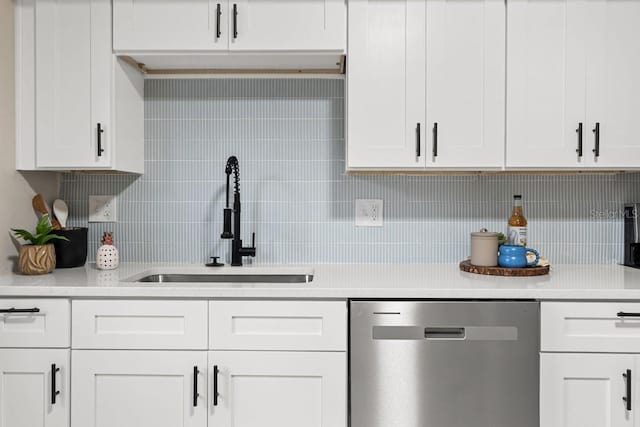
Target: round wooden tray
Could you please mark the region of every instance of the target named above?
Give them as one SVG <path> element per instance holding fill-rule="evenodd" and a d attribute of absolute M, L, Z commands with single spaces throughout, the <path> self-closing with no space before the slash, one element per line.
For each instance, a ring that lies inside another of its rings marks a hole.
<path fill-rule="evenodd" d="M 469 260 L 466 260 L 461 262 L 459 266 L 461 271 L 478 274 L 498 276 L 521 277 L 539 276 L 549 274 L 550 268 L 549 266 L 541 266 L 518 268 L 488 267 L 476 266 L 471 264 Z"/>

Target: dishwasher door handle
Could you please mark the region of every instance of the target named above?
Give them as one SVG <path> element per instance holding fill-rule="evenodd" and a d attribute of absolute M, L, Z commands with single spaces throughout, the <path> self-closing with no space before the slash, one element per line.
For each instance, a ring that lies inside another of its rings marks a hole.
<path fill-rule="evenodd" d="M 465 328 L 461 327 L 426 327 L 424 330 L 424 337 L 427 339 L 465 339 L 466 335 Z"/>

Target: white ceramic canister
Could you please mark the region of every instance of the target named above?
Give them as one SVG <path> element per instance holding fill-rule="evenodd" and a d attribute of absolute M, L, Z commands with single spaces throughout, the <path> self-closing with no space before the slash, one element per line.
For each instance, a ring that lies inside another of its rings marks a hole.
<path fill-rule="evenodd" d="M 489 232 L 484 229 L 479 232 L 471 232 L 471 264 L 478 266 L 489 267 L 493 267 L 498 265 L 498 233 L 494 232 Z"/>
<path fill-rule="evenodd" d="M 117 269 L 119 265 L 119 252 L 117 248 L 113 245 L 113 232 L 105 232 L 103 236 L 102 242 L 102 246 L 98 250 L 96 256 L 96 267 L 101 270 L 110 270 Z"/>

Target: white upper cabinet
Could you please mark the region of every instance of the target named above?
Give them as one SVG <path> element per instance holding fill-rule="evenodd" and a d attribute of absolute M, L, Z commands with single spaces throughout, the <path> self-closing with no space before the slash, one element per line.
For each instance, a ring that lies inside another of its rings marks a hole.
<path fill-rule="evenodd" d="M 425 0 L 349 0 L 348 29 L 349 42 L 347 76 L 347 167 L 367 169 L 423 169 L 425 165 L 424 147 L 425 121 Z"/>
<path fill-rule="evenodd" d="M 169 51 L 174 50 L 187 51 L 228 50 L 228 27 L 229 5 L 227 0 L 195 0 L 187 1 L 165 0 L 113 0 L 114 37 L 113 42 L 115 51 L 125 50 L 130 51 L 138 50 L 143 51 Z"/>
<path fill-rule="evenodd" d="M 231 50 L 255 51 L 268 50 L 289 50 L 312 51 L 319 50 L 344 51 L 346 47 L 346 0 L 236 0 L 229 0 L 229 37 Z"/>
<path fill-rule="evenodd" d="M 36 112 L 36 166 L 45 168 L 90 166 L 97 167 L 110 166 L 110 156 L 107 149 L 109 136 L 104 133 L 110 132 L 111 52 L 111 31 L 110 4 L 108 0 L 75 1 L 47 0 L 35 0 Z M 99 134 L 98 126 L 105 131 Z"/>
<path fill-rule="evenodd" d="M 504 155 L 505 3 L 499 0 L 429 0 L 385 1 L 351 0 L 349 4 L 349 45 L 347 75 L 347 99 L 348 107 L 347 130 L 347 167 L 351 169 L 498 169 L 502 167 Z"/>
<path fill-rule="evenodd" d="M 217 0 L 194 0 L 186 2 L 173 0 L 114 0 L 114 48 L 115 52 L 158 51 L 206 52 L 211 51 L 328 51 L 343 52 L 346 48 L 346 0 Z"/>
<path fill-rule="evenodd" d="M 587 86 L 587 119 L 588 127 L 585 132 L 588 143 L 585 147 L 585 154 L 595 167 L 609 169 L 640 168 L 640 137 L 638 133 L 638 121 L 640 109 L 640 87 L 638 80 L 640 73 L 640 2 L 628 0 L 597 0 L 584 3 L 588 17 L 588 29 L 586 36 L 588 47 Z M 599 128 L 599 147 L 596 147 L 596 124 Z"/>
<path fill-rule="evenodd" d="M 501 168 L 504 162 L 505 124 L 505 1 L 499 0 L 427 0 L 426 95 L 426 135 L 428 143 L 426 155 L 428 168 Z"/>
<path fill-rule="evenodd" d="M 24 170 L 113 170 L 142 173 L 143 167 L 143 78 L 132 67 L 117 60 L 112 54 L 111 41 L 111 0 L 70 1 L 66 0 L 19 0 L 16 6 L 16 66 L 17 168 Z"/>
<path fill-rule="evenodd" d="M 635 136 L 634 124 L 640 105 L 640 88 L 636 83 L 640 68 L 640 3 L 626 0 L 599 0 L 586 2 L 575 0 L 510 0 L 508 6 L 508 23 L 507 168 L 526 169 L 588 169 L 592 168 L 625 169 L 640 167 L 640 141 Z"/>
<path fill-rule="evenodd" d="M 560 168 L 569 166 L 580 167 L 586 164 L 587 151 L 586 147 L 587 127 L 585 112 L 585 95 L 586 72 L 585 67 L 587 43 L 585 36 L 585 12 L 581 2 L 577 0 L 555 0 L 547 1 L 525 0 L 510 0 L 508 6 L 508 45 L 507 135 L 506 166 L 513 168 Z M 578 152 L 581 139 L 583 143 L 583 156 Z"/>

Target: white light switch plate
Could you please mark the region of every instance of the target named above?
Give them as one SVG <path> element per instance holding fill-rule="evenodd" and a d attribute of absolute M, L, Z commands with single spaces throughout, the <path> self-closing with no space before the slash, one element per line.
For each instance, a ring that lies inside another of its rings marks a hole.
<path fill-rule="evenodd" d="M 116 213 L 117 206 L 116 205 L 116 196 L 111 195 L 103 196 L 89 195 L 89 222 L 116 222 L 117 218 Z"/>
<path fill-rule="evenodd" d="M 356 199 L 355 204 L 355 225 L 362 227 L 383 227 L 383 200 L 377 199 Z"/>

